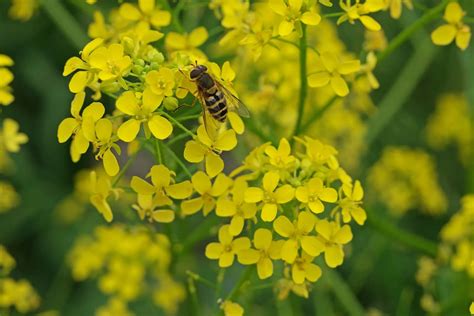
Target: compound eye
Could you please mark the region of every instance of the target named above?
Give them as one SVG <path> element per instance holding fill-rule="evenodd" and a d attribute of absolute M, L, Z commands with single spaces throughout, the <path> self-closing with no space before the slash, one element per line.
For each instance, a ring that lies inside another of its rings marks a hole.
<path fill-rule="evenodd" d="M 190 78 L 193 79 L 197 78 L 201 72 L 202 71 L 198 68 L 194 68 L 190 73 Z"/>
<path fill-rule="evenodd" d="M 202 65 L 200 65 L 199 68 L 203 71 L 207 71 L 208 69 L 206 66 Z"/>

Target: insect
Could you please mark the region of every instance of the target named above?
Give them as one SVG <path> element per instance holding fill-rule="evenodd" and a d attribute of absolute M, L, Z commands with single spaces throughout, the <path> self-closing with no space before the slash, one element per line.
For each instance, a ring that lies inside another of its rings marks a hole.
<path fill-rule="evenodd" d="M 213 78 L 212 75 L 207 72 L 207 67 L 196 63 L 190 74 L 190 79 L 196 83 L 197 87 L 197 92 L 198 98 L 203 108 L 203 115 L 205 127 L 209 135 L 214 133 L 222 123 L 226 122 L 228 111 L 236 111 L 240 116 L 249 117 L 249 112 L 245 105 L 231 92 L 220 83 L 218 79 Z"/>

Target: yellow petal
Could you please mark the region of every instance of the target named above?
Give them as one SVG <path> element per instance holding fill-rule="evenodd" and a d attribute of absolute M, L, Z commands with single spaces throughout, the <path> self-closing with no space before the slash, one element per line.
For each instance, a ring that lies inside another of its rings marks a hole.
<path fill-rule="evenodd" d="M 254 249 L 245 249 L 247 250 L 243 250 L 238 253 L 238 260 L 241 264 L 248 265 L 249 265 L 257 263 L 260 257 L 260 252 Z"/>
<path fill-rule="evenodd" d="M 324 71 L 325 72 L 319 72 L 308 76 L 308 85 L 311 87 L 317 88 L 318 87 L 322 87 L 328 84 L 331 78 L 330 74 L 328 72 Z"/>
<path fill-rule="evenodd" d="M 205 27 L 198 27 L 191 32 L 189 36 L 189 42 L 190 46 L 194 47 L 198 47 L 202 45 L 207 39 L 208 37 L 208 33 Z"/>
<path fill-rule="evenodd" d="M 190 215 L 194 214 L 200 210 L 201 210 L 203 206 L 203 202 L 202 198 L 194 198 L 196 199 L 186 200 L 181 203 L 181 209 L 183 214 L 186 215 Z"/>
<path fill-rule="evenodd" d="M 260 228 L 255 231 L 254 236 L 254 240 L 253 240 L 255 247 L 256 248 L 260 250 L 268 250 L 270 247 L 272 240 L 272 232 L 268 229 Z"/>
<path fill-rule="evenodd" d="M 170 210 L 160 210 L 158 211 L 154 211 L 152 215 L 153 220 L 157 222 L 164 223 L 170 223 L 174 221 L 175 215 L 174 211 Z"/>
<path fill-rule="evenodd" d="M 277 209 L 278 211 L 277 205 L 272 203 L 268 203 L 264 204 L 261 215 L 262 220 L 266 222 L 270 222 L 274 220 L 277 214 Z"/>
<path fill-rule="evenodd" d="M 85 71 L 79 71 L 74 74 L 69 83 L 69 90 L 73 93 L 77 93 L 82 92 L 85 88 L 87 84 L 88 78 L 88 73 Z"/>
<path fill-rule="evenodd" d="M 157 138 L 161 140 L 168 138 L 171 134 L 173 130 L 173 127 L 171 123 L 165 118 L 159 115 L 154 115 L 148 122 L 148 126 L 153 135 Z"/>
<path fill-rule="evenodd" d="M 288 237 L 293 234 L 294 230 L 294 227 L 291 221 L 285 216 L 279 216 L 273 223 L 273 227 L 276 232 L 281 236 L 284 237 Z"/>
<path fill-rule="evenodd" d="M 169 186 L 165 188 L 167 194 L 171 197 L 175 199 L 184 199 L 188 197 L 192 194 L 192 185 L 190 181 L 186 181 L 172 185 Z"/>
<path fill-rule="evenodd" d="M 325 253 L 325 259 L 326 263 L 329 267 L 334 268 L 342 264 L 344 256 L 344 254 L 341 246 L 335 245 L 330 245 L 326 248 Z"/>
<path fill-rule="evenodd" d="M 184 151 L 184 158 L 189 162 L 193 163 L 197 163 L 201 162 L 204 158 L 206 153 L 207 153 L 207 148 L 205 147 L 201 144 L 193 140 L 191 140 L 186 143 Z"/>
<path fill-rule="evenodd" d="M 246 203 L 256 203 L 262 201 L 264 196 L 264 191 L 263 193 L 262 189 L 255 187 L 250 187 L 252 188 L 248 188 L 245 192 L 245 196 L 244 198 Z"/>
<path fill-rule="evenodd" d="M 218 259 L 223 251 L 224 250 L 222 245 L 219 243 L 214 242 L 207 245 L 205 251 L 205 256 L 210 259 Z"/>
<path fill-rule="evenodd" d="M 362 23 L 368 30 L 373 31 L 377 31 L 381 30 L 381 26 L 376 20 L 371 17 L 367 15 L 364 15 L 360 17 L 361 24 Z"/>
<path fill-rule="evenodd" d="M 349 94 L 349 89 L 346 82 L 345 81 L 342 77 L 338 76 L 333 76 L 331 79 L 331 86 L 336 94 L 341 97 L 343 97 Z"/>
<path fill-rule="evenodd" d="M 204 172 L 200 171 L 197 171 L 192 177 L 192 183 L 196 191 L 201 195 L 203 195 L 210 192 L 212 187 L 211 184 L 210 178 Z"/>
<path fill-rule="evenodd" d="M 290 201 L 294 198 L 295 191 L 293 187 L 292 186 L 287 184 L 288 185 L 284 185 L 276 190 L 275 193 L 275 197 L 276 201 L 278 204 L 282 204 L 286 203 Z"/>
<path fill-rule="evenodd" d="M 245 126 L 242 120 L 238 114 L 234 112 L 229 112 L 228 114 L 228 118 L 231 126 L 232 128 L 235 132 L 236 133 L 240 135 L 244 133 L 245 129 Z"/>
<path fill-rule="evenodd" d="M 271 277 L 273 274 L 273 264 L 271 259 L 267 258 L 262 258 L 257 264 L 257 272 L 260 279 L 265 279 Z"/>
<path fill-rule="evenodd" d="M 104 153 L 103 158 L 103 165 L 106 172 L 109 176 L 115 176 L 119 171 L 119 165 L 117 160 L 115 156 L 111 151 L 110 149 Z"/>
<path fill-rule="evenodd" d="M 142 179 L 136 176 L 133 176 L 130 185 L 133 190 L 137 193 L 144 195 L 151 195 L 155 192 L 155 188 L 149 183 Z"/>
<path fill-rule="evenodd" d="M 266 173 L 263 178 L 263 187 L 266 192 L 273 192 L 276 188 L 279 182 L 280 178 L 279 174 L 278 173 L 273 171 L 270 171 Z"/>
<path fill-rule="evenodd" d="M 65 118 L 60 124 L 58 128 L 57 135 L 59 143 L 63 143 L 67 141 L 71 136 L 74 130 L 78 127 L 78 123 L 75 119 L 71 118 Z"/>
<path fill-rule="evenodd" d="M 208 152 L 205 157 L 205 165 L 207 174 L 212 178 L 214 177 L 223 171 L 224 167 L 224 162 L 219 155 L 218 155 L 213 152 Z"/>
<path fill-rule="evenodd" d="M 227 130 L 221 134 L 216 142 L 215 141 L 214 147 L 221 150 L 225 151 L 229 151 L 235 148 L 237 144 L 237 141 L 236 136 L 234 130 Z"/>
<path fill-rule="evenodd" d="M 448 23 L 455 24 L 461 21 L 465 13 L 463 11 L 461 7 L 458 2 L 454 1 L 449 3 L 446 7 L 445 12 L 443 17 Z"/>
<path fill-rule="evenodd" d="M 121 124 L 117 132 L 118 137 L 122 140 L 126 142 L 130 142 L 134 140 L 139 132 L 140 128 L 140 122 L 134 119 L 131 119 Z"/>
<path fill-rule="evenodd" d="M 457 32 L 456 39 L 456 45 L 462 50 L 466 50 L 469 45 L 471 35 L 469 27 L 465 26 L 465 27 Z"/>
<path fill-rule="evenodd" d="M 294 24 L 288 21 L 285 20 L 281 22 L 279 26 L 279 35 L 282 36 L 286 36 L 292 33 L 292 32 L 294 28 Z"/>
<path fill-rule="evenodd" d="M 455 26 L 449 24 L 445 24 L 435 29 L 431 34 L 431 38 L 434 44 L 442 46 L 448 45 L 454 40 L 457 31 Z"/>
<path fill-rule="evenodd" d="M 137 115 L 139 112 L 139 107 L 137 98 L 135 96 L 134 92 L 130 91 L 126 91 L 117 99 L 116 104 L 117 109 L 118 109 L 122 112 L 128 115 Z"/>
<path fill-rule="evenodd" d="M 318 14 L 314 12 L 306 12 L 302 15 L 301 20 L 304 24 L 311 25 L 317 25 L 319 24 L 321 20 L 321 16 Z"/>

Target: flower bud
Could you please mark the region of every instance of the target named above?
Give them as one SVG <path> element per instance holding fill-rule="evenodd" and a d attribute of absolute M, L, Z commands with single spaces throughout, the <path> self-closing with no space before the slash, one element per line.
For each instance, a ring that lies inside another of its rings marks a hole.
<path fill-rule="evenodd" d="M 178 100 L 174 97 L 166 97 L 163 102 L 165 109 L 169 111 L 173 111 L 177 109 L 179 105 Z"/>

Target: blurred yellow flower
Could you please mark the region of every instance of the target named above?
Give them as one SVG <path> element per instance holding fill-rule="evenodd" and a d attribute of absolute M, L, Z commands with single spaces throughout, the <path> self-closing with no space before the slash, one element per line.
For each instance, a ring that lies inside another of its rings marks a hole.
<path fill-rule="evenodd" d="M 26 134 L 19 132 L 19 125 L 14 119 L 7 118 L 3 120 L 2 129 L 0 129 L 0 148 L 4 149 L 9 152 L 15 153 L 20 151 L 20 145 L 24 144 L 28 142 L 28 137 Z"/>
<path fill-rule="evenodd" d="M 303 0 L 290 0 L 286 3 L 285 1 L 281 0 L 270 0 L 269 3 L 272 10 L 285 19 L 279 23 L 278 30 L 280 36 L 286 36 L 290 34 L 296 27 L 295 23 L 300 22 L 307 25 L 318 25 L 321 20 L 321 16 L 317 13 L 315 7 L 306 8 L 306 3 L 303 7 Z"/>
<path fill-rule="evenodd" d="M 220 307 L 223 311 L 225 316 L 243 316 L 244 314 L 244 310 L 242 306 L 237 303 L 227 300 L 225 300 L 220 306 Z"/>
<path fill-rule="evenodd" d="M 127 20 L 135 22 L 141 21 L 145 21 L 153 26 L 153 27 L 158 28 L 169 25 L 171 21 L 171 13 L 167 11 L 159 9 L 156 5 L 154 0 L 138 0 L 138 8 L 136 5 L 129 3 L 124 3 L 120 6 L 119 11 L 121 17 Z"/>
<path fill-rule="evenodd" d="M 448 45 L 455 40 L 456 44 L 461 50 L 465 50 L 469 45 L 471 34 L 470 27 L 462 22 L 463 17 L 465 14 L 458 2 L 454 1 L 449 3 L 446 7 L 443 18 L 447 23 L 435 29 L 431 34 L 431 38 L 434 44 L 443 46 Z"/>
<path fill-rule="evenodd" d="M 360 0 L 355 0 L 355 4 L 352 4 L 352 0 L 345 0 L 347 1 L 340 0 L 340 6 L 346 13 L 340 17 L 337 21 L 337 25 L 338 25 L 348 20 L 352 25 L 357 19 L 361 22 L 367 30 L 373 31 L 377 31 L 381 30 L 381 26 L 375 19 L 367 14 L 375 12 L 382 10 L 384 7 L 384 2 L 381 0 L 367 0 L 363 3 L 360 3 Z"/>

